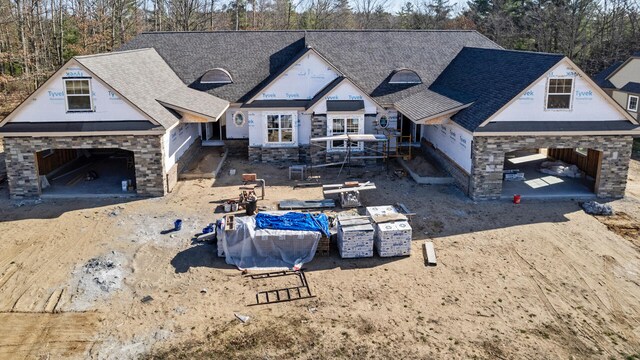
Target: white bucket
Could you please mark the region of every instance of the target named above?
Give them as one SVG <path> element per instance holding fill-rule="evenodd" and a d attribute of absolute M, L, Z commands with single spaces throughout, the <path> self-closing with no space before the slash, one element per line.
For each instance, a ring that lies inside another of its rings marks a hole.
<path fill-rule="evenodd" d="M 227 203 L 225 203 L 224 206 L 224 212 L 230 212 L 231 210 L 231 204 Z"/>
<path fill-rule="evenodd" d="M 124 192 L 128 191 L 129 180 L 128 182 L 128 180 L 123 180 L 121 183 L 123 193 Z"/>
<path fill-rule="evenodd" d="M 236 169 L 230 169 L 229 171 L 229 175 L 232 176 L 234 176 L 236 173 Z"/>
<path fill-rule="evenodd" d="M 231 206 L 231 211 L 236 212 L 234 211 L 238 211 L 238 204 L 236 203 L 232 203 Z"/>

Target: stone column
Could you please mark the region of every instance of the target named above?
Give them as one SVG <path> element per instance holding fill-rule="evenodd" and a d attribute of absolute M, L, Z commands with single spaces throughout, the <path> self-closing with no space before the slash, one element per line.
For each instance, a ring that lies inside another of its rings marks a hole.
<path fill-rule="evenodd" d="M 13 199 L 36 198 L 40 196 L 40 189 L 36 153 L 30 144 L 30 138 L 18 138 L 8 137 L 4 139 L 5 159 L 10 196 Z"/>

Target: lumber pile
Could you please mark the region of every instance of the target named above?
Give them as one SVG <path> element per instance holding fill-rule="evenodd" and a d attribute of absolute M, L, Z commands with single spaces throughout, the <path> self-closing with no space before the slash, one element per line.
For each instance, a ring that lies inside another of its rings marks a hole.
<path fill-rule="evenodd" d="M 374 245 L 380 257 L 406 256 L 411 254 L 411 249 L 412 229 L 407 220 L 406 216 L 399 214 L 393 206 L 380 206 L 376 207 L 366 207 L 366 213 L 374 220 L 375 226 Z"/>
<path fill-rule="evenodd" d="M 374 229 L 368 217 L 357 216 L 353 217 L 343 217 L 338 219 L 338 223 L 337 244 L 339 253 L 342 258 L 357 258 L 372 257 L 373 253 Z"/>

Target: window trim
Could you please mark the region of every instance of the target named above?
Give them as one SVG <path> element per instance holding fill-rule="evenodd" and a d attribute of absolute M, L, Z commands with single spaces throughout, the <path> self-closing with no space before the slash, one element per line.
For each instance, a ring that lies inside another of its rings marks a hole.
<path fill-rule="evenodd" d="M 640 106 L 640 96 L 634 95 L 628 95 L 627 105 L 627 109 L 628 111 L 637 112 Z M 636 99 L 636 105 L 635 109 L 632 109 L 630 105 L 631 105 L 631 99 L 634 98 Z"/>
<path fill-rule="evenodd" d="M 575 82 L 575 78 L 571 77 L 559 77 L 550 77 L 547 79 L 545 99 L 545 110 L 552 111 L 572 111 L 574 94 Z M 549 89 L 550 87 L 551 80 L 571 80 L 571 89 L 569 93 L 550 93 Z M 566 108 L 549 108 L 549 95 L 569 95 L 569 106 Z"/>
<path fill-rule="evenodd" d="M 64 78 L 63 81 L 64 90 L 65 98 L 65 109 L 67 113 L 91 112 L 95 112 L 93 100 L 91 78 L 83 77 L 81 78 Z M 89 90 L 89 94 L 68 94 L 67 89 L 67 82 L 74 82 L 83 81 L 87 81 Z M 69 109 L 69 105 L 68 100 L 69 97 L 85 97 L 88 96 L 90 101 L 89 103 L 90 105 L 88 109 Z"/>
<path fill-rule="evenodd" d="M 297 135 L 297 112 L 287 112 L 285 111 L 281 112 L 275 111 L 277 112 L 263 112 L 262 116 L 264 125 L 263 127 L 264 133 L 264 145 L 269 146 L 297 146 L 298 142 Z M 281 142 L 283 141 L 273 142 L 269 141 L 268 132 L 268 116 L 278 116 L 279 132 L 279 140 L 283 139 L 282 138 L 281 123 L 281 116 L 291 115 L 292 119 L 292 142 Z"/>
<path fill-rule="evenodd" d="M 358 119 L 358 130 L 357 134 L 364 134 L 364 125 L 365 118 L 364 114 L 344 113 L 332 113 L 327 115 L 327 136 L 339 135 L 346 134 L 346 123 L 347 119 Z M 333 119 L 345 119 L 345 132 L 338 134 L 334 134 L 333 129 Z M 331 141 L 327 141 L 327 152 L 346 152 L 347 148 L 346 144 L 341 147 L 334 147 Z M 357 151 L 364 151 L 364 142 L 358 142 L 358 146 L 354 147 L 352 145 L 351 149 Z"/>

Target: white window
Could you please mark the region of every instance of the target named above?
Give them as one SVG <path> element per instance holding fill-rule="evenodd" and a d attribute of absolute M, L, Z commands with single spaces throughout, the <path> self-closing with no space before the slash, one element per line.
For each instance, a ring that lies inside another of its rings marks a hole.
<path fill-rule="evenodd" d="M 546 109 L 555 109 L 566 110 L 571 109 L 571 105 L 573 85 L 573 78 L 550 78 L 548 82 Z"/>
<path fill-rule="evenodd" d="M 334 114 L 329 116 L 328 117 L 327 136 L 355 134 L 364 134 L 364 115 L 346 115 Z M 347 146 L 347 141 L 339 140 L 329 141 L 327 145 L 329 150 L 340 151 L 346 150 Z M 351 142 L 350 147 L 354 150 L 363 150 L 363 142 Z"/>
<path fill-rule="evenodd" d="M 65 79 L 64 83 L 65 87 L 65 92 L 67 111 L 71 112 L 80 111 L 93 111 L 90 83 L 89 79 Z"/>
<path fill-rule="evenodd" d="M 628 99 L 627 109 L 630 111 L 638 112 L 639 102 L 639 98 L 638 96 L 630 95 L 629 94 Z"/>
<path fill-rule="evenodd" d="M 266 143 L 271 144 L 295 144 L 296 138 L 295 115 L 291 113 L 285 114 L 275 113 L 265 114 L 266 132 Z"/>

